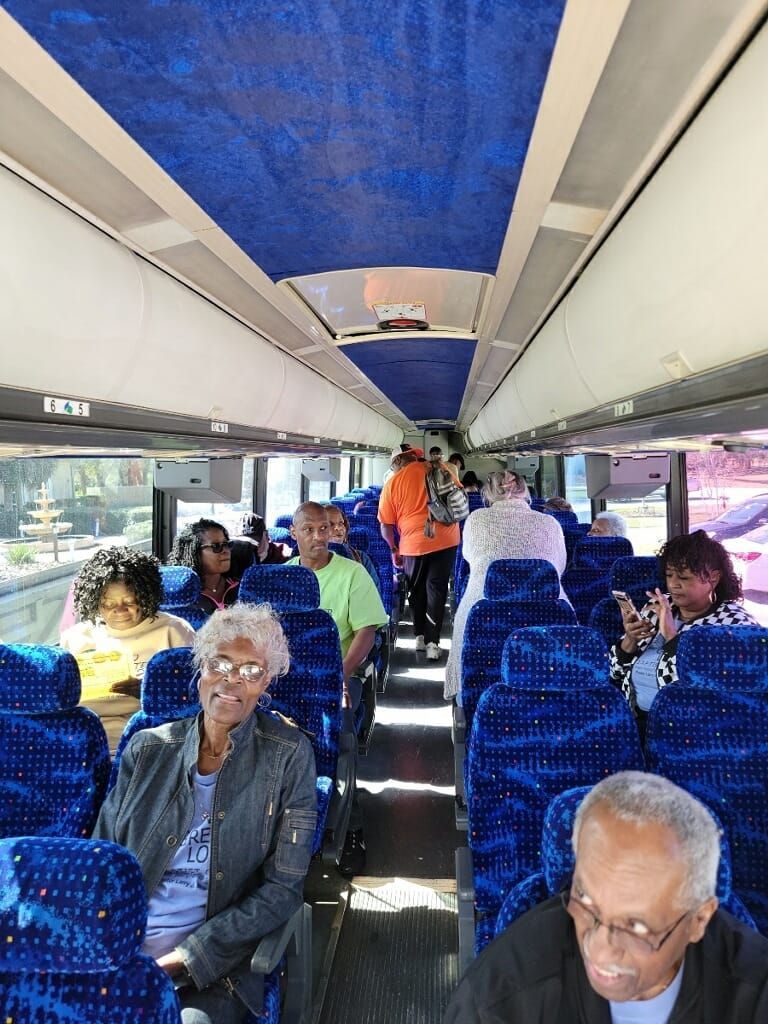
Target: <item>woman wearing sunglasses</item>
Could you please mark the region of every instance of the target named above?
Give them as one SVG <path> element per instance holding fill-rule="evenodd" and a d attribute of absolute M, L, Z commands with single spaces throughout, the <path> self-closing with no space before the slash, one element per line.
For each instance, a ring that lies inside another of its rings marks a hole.
<path fill-rule="evenodd" d="M 199 673 L 200 714 L 135 734 L 122 755 L 117 783 L 103 806 L 93 836 L 119 843 L 134 853 L 142 869 L 150 902 L 144 949 L 176 982 L 184 1024 L 237 1024 L 262 1011 L 260 977 L 250 975 L 250 959 L 261 938 L 284 923 L 302 903 L 305 874 L 309 866 L 316 815 L 315 766 L 311 744 L 299 730 L 262 710 L 269 702 L 268 688 L 271 680 L 289 670 L 289 654 L 283 630 L 269 605 L 238 604 L 212 615 L 195 636 L 194 661 Z"/>
<path fill-rule="evenodd" d="M 201 577 L 202 587 L 199 607 L 207 615 L 234 604 L 238 597 L 239 580 L 230 576 L 232 542 L 226 529 L 215 521 L 202 518 L 196 522 L 186 526 L 177 534 L 167 564 L 185 566 L 194 570 Z"/>

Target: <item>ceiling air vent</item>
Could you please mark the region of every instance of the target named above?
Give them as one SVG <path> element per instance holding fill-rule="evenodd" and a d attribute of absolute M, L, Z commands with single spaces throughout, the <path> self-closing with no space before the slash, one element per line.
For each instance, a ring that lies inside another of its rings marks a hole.
<path fill-rule="evenodd" d="M 383 331 L 406 331 L 429 330 L 429 325 L 426 316 L 426 308 L 424 303 L 388 303 L 374 303 L 373 307 L 378 323 L 378 328 Z"/>

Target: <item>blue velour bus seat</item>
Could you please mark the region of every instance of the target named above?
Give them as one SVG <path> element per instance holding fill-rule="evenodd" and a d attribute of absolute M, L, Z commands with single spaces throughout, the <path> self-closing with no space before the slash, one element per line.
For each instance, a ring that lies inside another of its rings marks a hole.
<path fill-rule="evenodd" d="M 608 653 L 602 639 L 588 628 L 568 626 L 522 628 L 512 632 L 505 643 L 502 661 L 502 684 L 494 685 L 482 695 L 475 712 L 467 755 L 466 778 L 469 847 L 457 849 L 457 879 L 460 904 L 459 915 L 460 966 L 464 967 L 472 953 L 472 905 L 468 897 L 472 892 L 478 919 L 474 934 L 475 943 L 481 947 L 493 933 L 496 917 L 508 890 L 539 868 L 541 827 L 550 799 L 572 784 L 593 785 L 606 776 L 623 769 L 645 768 L 636 725 L 625 699 L 609 681 Z"/>
<path fill-rule="evenodd" d="M 610 596 L 610 579 L 609 570 L 595 567 L 580 567 L 570 566 L 562 576 L 562 585 L 572 605 L 579 623 L 585 625 L 589 622 L 590 615 L 600 601 Z"/>
<path fill-rule="evenodd" d="M 645 590 L 652 590 L 656 587 L 664 588 L 664 582 L 661 576 L 658 559 L 653 556 L 624 556 L 616 559 L 611 568 L 611 589 L 627 591 L 641 590 L 645 596 Z"/>
<path fill-rule="evenodd" d="M 293 514 L 283 514 L 276 517 L 273 526 L 275 528 L 282 528 L 289 529 L 293 524 Z"/>
<path fill-rule="evenodd" d="M 574 867 L 575 859 L 571 840 L 575 816 L 579 806 L 590 790 L 590 786 L 569 788 L 552 799 L 545 814 L 541 837 L 541 869 L 515 885 L 506 896 L 496 919 L 495 932 L 496 937 L 515 920 L 530 909 L 569 886 Z M 721 907 L 751 928 L 756 928 L 754 920 L 732 888 L 731 854 L 727 837 L 715 813 L 708 807 L 720 831 L 720 854 L 716 893 Z"/>
<path fill-rule="evenodd" d="M 195 571 L 185 566 L 162 566 L 160 568 L 162 583 L 162 599 L 160 605 L 161 610 L 182 618 L 190 624 L 193 629 L 199 629 L 209 617 L 198 605 L 202 586 L 200 578 Z"/>
<path fill-rule="evenodd" d="M 286 675 L 275 679 L 270 684 L 271 708 L 295 721 L 308 735 L 314 750 L 317 776 L 318 818 L 313 849 L 316 853 L 322 846 L 324 859 L 337 862 L 345 838 L 354 781 L 353 738 L 341 733 L 341 715 L 343 684 L 343 668 L 338 630 L 330 614 L 319 608 L 320 592 L 316 575 L 311 570 L 295 565 L 261 565 L 248 568 L 240 582 L 239 602 L 259 604 L 267 601 L 278 612 L 291 655 L 290 669 Z M 329 831 L 329 838 L 323 843 L 324 831 Z"/>
<path fill-rule="evenodd" d="M 103 726 L 94 712 L 78 705 L 81 689 L 79 670 L 73 655 L 54 647 L 31 645 L 0 645 L 0 837 L 19 835 L 82 837 L 90 835 L 105 795 L 110 767 L 109 750 Z"/>
<path fill-rule="evenodd" d="M 132 854 L 122 847 L 106 841 L 32 837 L 0 840 L 0 889 L 5 897 L 0 903 L 0 1002 L 3 1020 L 20 1023 L 76 1021 L 80 1024 L 120 1024 L 138 1020 L 145 1024 L 178 1024 L 181 1016 L 172 980 L 151 958 L 140 953 L 146 925 L 147 897 L 141 869 Z"/>
<path fill-rule="evenodd" d="M 634 555 L 631 542 L 626 537 L 608 536 L 585 536 L 576 544 L 573 555 L 573 568 L 592 568 L 605 570 L 606 575 L 610 576 L 611 568 L 617 559 Z"/>
<path fill-rule="evenodd" d="M 560 596 L 560 582 L 555 568 L 551 563 L 543 559 L 498 559 L 489 564 L 484 583 L 484 597 L 489 600 L 548 601 L 558 600 Z"/>
<path fill-rule="evenodd" d="M 116 783 L 122 754 L 130 738 L 136 733 L 148 728 L 153 728 L 174 720 L 194 716 L 200 711 L 200 706 L 194 676 L 191 648 L 172 648 L 158 652 L 149 659 L 141 685 L 140 698 L 140 709 L 131 716 L 119 741 L 113 762 L 109 785 L 110 790 Z"/>
<path fill-rule="evenodd" d="M 752 914 L 761 933 L 768 935 L 768 716 L 768 629 L 757 626 L 738 626 L 701 626 L 681 633 L 677 649 L 678 683 L 662 688 L 654 700 L 648 715 L 646 745 L 649 769 L 671 779 L 717 810 L 731 844 L 734 888 Z"/>

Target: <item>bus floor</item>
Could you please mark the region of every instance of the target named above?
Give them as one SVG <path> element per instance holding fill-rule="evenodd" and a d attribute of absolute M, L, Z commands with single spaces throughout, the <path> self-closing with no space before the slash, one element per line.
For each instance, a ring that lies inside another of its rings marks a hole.
<path fill-rule="evenodd" d="M 457 930 L 454 853 L 465 837 L 455 830 L 451 708 L 442 695 L 448 639 L 444 639 L 442 661 L 428 662 L 410 635 L 410 623 L 402 622 L 386 693 L 379 695 L 375 728 L 367 755 L 359 759 L 358 781 L 364 813 L 367 860 L 365 875 L 347 883 L 336 873 L 314 867 L 308 879 L 307 895 L 313 906 L 313 935 L 315 962 L 313 1024 L 438 1024 L 457 981 Z"/>

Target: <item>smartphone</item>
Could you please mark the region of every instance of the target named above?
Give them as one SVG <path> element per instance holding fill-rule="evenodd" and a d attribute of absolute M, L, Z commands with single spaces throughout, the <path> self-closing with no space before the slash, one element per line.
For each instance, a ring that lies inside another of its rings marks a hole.
<path fill-rule="evenodd" d="M 631 598 L 626 592 L 617 590 L 611 590 L 612 595 L 619 605 L 622 610 L 631 616 L 639 617 L 639 614 Z"/>

